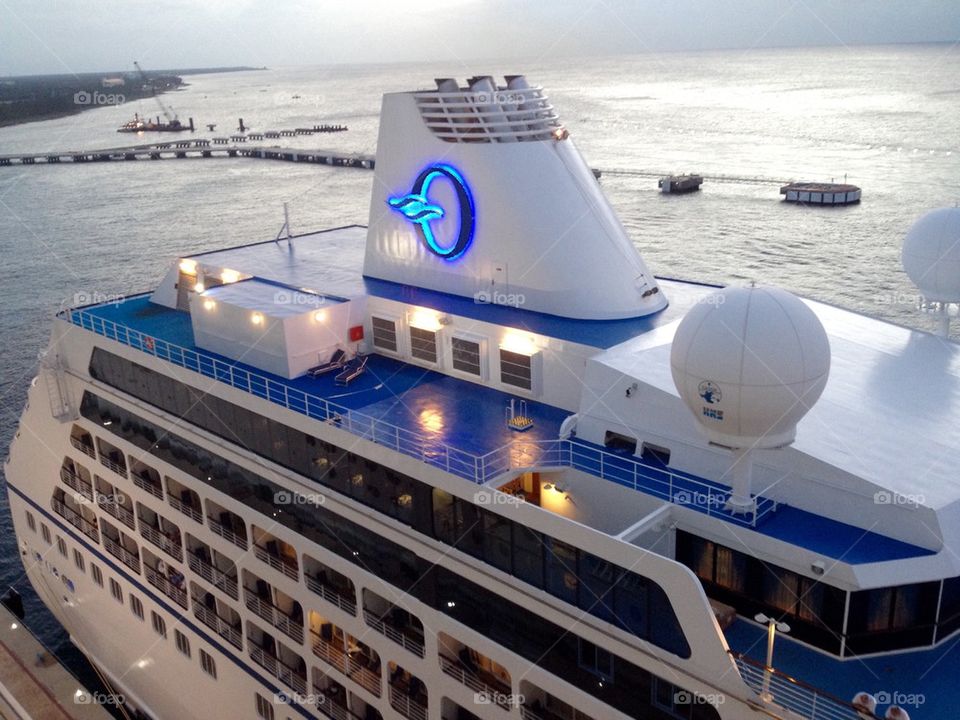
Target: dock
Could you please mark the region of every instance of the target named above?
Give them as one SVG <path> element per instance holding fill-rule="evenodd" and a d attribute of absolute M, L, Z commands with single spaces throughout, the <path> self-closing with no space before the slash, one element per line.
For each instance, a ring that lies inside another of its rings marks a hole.
<path fill-rule="evenodd" d="M 172 159 L 237 158 L 251 158 L 317 164 L 341 167 L 373 169 L 375 164 L 374 155 L 320 149 L 312 150 L 274 146 L 250 145 L 245 143 L 241 146 L 235 138 L 173 140 L 150 144 L 90 150 L 74 150 L 8 154 L 0 155 L 0 166 L 152 160 Z"/>
<path fill-rule="evenodd" d="M 112 720 L 112 716 L 105 708 L 105 702 L 96 702 L 102 698 L 84 687 L 56 657 L 5 607 L 0 604 L 0 717 L 4 720 Z"/>
<path fill-rule="evenodd" d="M 662 177 L 658 182 L 658 186 L 663 194 L 681 194 L 699 191 L 700 187 L 704 180 L 703 176 L 694 174 L 685 174 L 683 175 L 670 175 Z"/>
<path fill-rule="evenodd" d="M 795 182 L 780 187 L 780 194 L 785 196 L 784 201 L 794 203 L 820 205 L 846 205 L 859 203 L 861 199 L 861 188 L 854 185 L 842 183 L 825 183 Z"/>

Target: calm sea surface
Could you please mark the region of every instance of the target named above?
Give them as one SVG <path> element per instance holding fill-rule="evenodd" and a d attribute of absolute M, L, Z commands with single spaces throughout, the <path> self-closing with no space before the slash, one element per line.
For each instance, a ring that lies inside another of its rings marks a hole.
<path fill-rule="evenodd" d="M 932 329 L 932 322 L 914 310 L 914 291 L 899 264 L 899 247 L 909 226 L 924 211 L 960 201 L 960 50 L 944 46 L 892 47 L 701 53 L 450 66 L 437 64 L 295 68 L 189 77 L 190 87 L 163 97 L 183 118 L 194 117 L 201 137 L 232 134 L 241 116 L 249 127 L 262 131 L 325 123 L 346 123 L 350 132 L 270 141 L 289 146 L 375 152 L 381 93 L 431 87 L 434 77 L 524 72 L 531 82 L 544 85 L 570 133 L 593 168 L 696 173 L 770 179 L 847 180 L 864 188 L 864 202 L 850 208 L 807 208 L 781 203 L 776 183 L 707 182 L 699 195 L 660 196 L 654 178 L 605 174 L 601 182 L 635 242 L 656 274 L 708 281 L 768 283 L 903 324 Z M 107 296 L 151 289 L 175 256 L 275 237 L 282 223 L 282 203 L 289 203 L 294 233 L 366 220 L 372 172 L 243 159 L 0 167 L 0 364 L 0 447 L 9 445 L 54 312 L 77 293 Z M 114 131 L 135 113 L 156 115 L 156 105 L 148 101 L 88 111 L 73 117 L 0 129 L 0 153 L 110 147 L 143 141 Z M 0 500 L 0 588 L 12 584 L 28 595 L 3 494 Z M 46 642 L 81 666 L 62 630 L 31 595 L 28 622 Z"/>

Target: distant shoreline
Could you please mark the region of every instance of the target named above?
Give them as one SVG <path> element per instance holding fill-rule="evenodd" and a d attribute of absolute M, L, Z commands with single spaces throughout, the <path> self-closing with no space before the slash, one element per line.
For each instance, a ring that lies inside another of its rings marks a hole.
<path fill-rule="evenodd" d="M 75 96 L 79 93 L 124 94 L 126 101 L 149 96 L 153 93 L 144 93 L 139 88 L 131 89 L 126 86 L 103 87 L 104 78 L 129 77 L 132 73 L 118 71 L 74 74 L 11 76 L 0 77 L 0 128 L 8 127 L 71 116 L 101 105 L 76 103 Z M 166 90 L 188 86 L 181 81 L 182 76 L 268 70 L 264 67 L 233 66 L 210 68 L 190 68 L 174 70 L 159 70 L 148 73 L 151 78 L 177 78 L 179 83 L 176 88 L 167 86 Z M 165 90 L 157 90 L 155 94 L 162 94 Z"/>

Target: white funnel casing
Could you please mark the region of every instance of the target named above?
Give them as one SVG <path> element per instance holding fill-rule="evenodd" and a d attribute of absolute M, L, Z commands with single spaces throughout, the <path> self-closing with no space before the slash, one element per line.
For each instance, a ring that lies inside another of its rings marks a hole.
<path fill-rule="evenodd" d="M 509 76 L 509 86 L 496 87 L 490 77 L 478 76 L 469 80 L 470 89 L 452 89 L 450 80 L 438 80 L 439 90 L 386 94 L 383 99 L 364 268 L 366 276 L 569 318 L 604 320 L 638 317 L 663 309 L 667 301 L 607 200 L 589 167 L 558 121 L 540 88 L 529 88 L 523 76 Z M 474 230 L 469 245 L 452 260 L 431 251 L 424 227 L 444 251 L 457 245 L 465 200 L 454 178 L 459 175 L 473 206 Z M 441 165 L 446 170 L 427 181 L 428 190 L 419 194 L 414 184 L 419 175 Z M 392 198 L 401 208 L 387 204 Z"/>

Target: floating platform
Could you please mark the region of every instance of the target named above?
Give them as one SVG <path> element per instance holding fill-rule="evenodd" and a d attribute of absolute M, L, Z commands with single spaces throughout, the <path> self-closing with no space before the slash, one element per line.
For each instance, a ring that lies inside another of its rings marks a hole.
<path fill-rule="evenodd" d="M 703 176 L 692 174 L 685 174 L 683 175 L 673 175 L 662 177 L 658 182 L 658 186 L 663 194 L 678 194 L 694 192 L 699 190 L 703 182 Z"/>
<path fill-rule="evenodd" d="M 786 202 L 819 205 L 846 205 L 859 203 L 861 199 L 861 188 L 850 184 L 830 183 L 795 182 L 782 186 L 780 192 Z"/>

